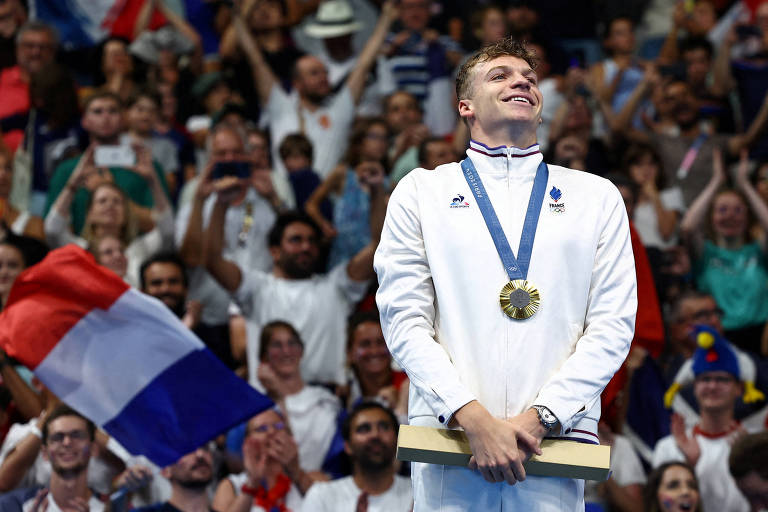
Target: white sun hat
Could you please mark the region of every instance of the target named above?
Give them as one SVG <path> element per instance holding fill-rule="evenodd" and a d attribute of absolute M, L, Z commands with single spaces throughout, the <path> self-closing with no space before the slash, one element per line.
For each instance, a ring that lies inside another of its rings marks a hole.
<path fill-rule="evenodd" d="M 315 19 L 308 24 L 305 28 L 306 34 L 312 37 L 319 38 L 331 38 L 351 34 L 362 29 L 362 24 L 355 19 L 352 8 L 346 0 L 326 0 L 320 4 Z"/>

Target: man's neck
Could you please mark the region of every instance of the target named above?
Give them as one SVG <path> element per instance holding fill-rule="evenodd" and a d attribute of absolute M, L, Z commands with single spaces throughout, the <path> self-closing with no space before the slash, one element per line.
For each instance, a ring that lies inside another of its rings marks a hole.
<path fill-rule="evenodd" d="M 132 139 L 138 142 L 143 142 L 147 141 L 151 138 L 152 134 L 151 130 L 146 132 L 142 132 L 135 130 L 130 130 L 129 133 Z"/>
<path fill-rule="evenodd" d="M 537 143 L 535 127 L 532 131 L 530 126 L 522 126 L 509 124 L 504 130 L 499 129 L 487 132 L 481 127 L 477 126 L 471 132 L 471 139 L 492 148 L 501 146 L 514 147 L 522 149 L 527 148 Z"/>
<path fill-rule="evenodd" d="M 311 112 L 318 110 L 322 106 L 322 102 L 317 102 L 304 95 L 300 95 L 299 100 L 301 108 L 305 109 Z"/>
<path fill-rule="evenodd" d="M 178 485 L 174 485 L 172 494 L 169 503 L 178 509 L 187 512 L 208 512 L 210 509 L 207 493 L 205 488 L 197 489 L 190 489 L 182 487 Z"/>
<path fill-rule="evenodd" d="M 719 410 L 702 410 L 699 423 L 698 424 L 700 430 L 710 434 L 716 434 L 728 432 L 733 426 L 734 422 L 734 416 L 732 408 L 728 409 Z"/>
<path fill-rule="evenodd" d="M 394 471 L 388 467 L 381 471 L 370 472 L 356 468 L 353 474 L 353 479 L 357 487 L 371 495 L 380 495 L 390 489 L 394 482 Z"/>
<path fill-rule="evenodd" d="M 678 124 L 678 126 L 680 129 L 680 134 L 685 137 L 696 137 L 700 134 L 701 130 L 697 121 L 688 126 L 685 126 Z"/>
<path fill-rule="evenodd" d="M 296 277 L 288 274 L 278 265 L 273 265 L 272 274 L 276 277 L 282 279 L 293 281 L 303 281 L 311 278 L 311 275 L 307 277 Z"/>
<path fill-rule="evenodd" d="M 88 501 L 91 495 L 91 491 L 88 487 L 87 478 L 87 471 L 84 469 L 77 474 L 65 478 L 54 472 L 51 475 L 49 487 L 50 493 L 56 503 L 60 506 L 66 507 L 71 500 L 79 497 Z"/>
<path fill-rule="evenodd" d="M 102 145 L 115 145 L 119 144 L 119 138 L 120 134 L 119 133 L 109 137 L 98 137 L 91 135 L 90 138 L 91 142 L 96 144 L 97 146 Z"/>

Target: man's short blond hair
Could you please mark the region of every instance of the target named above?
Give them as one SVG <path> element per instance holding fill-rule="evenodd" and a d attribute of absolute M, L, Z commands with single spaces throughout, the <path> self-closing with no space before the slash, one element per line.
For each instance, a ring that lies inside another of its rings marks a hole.
<path fill-rule="evenodd" d="M 508 56 L 516 57 L 525 61 L 532 69 L 536 69 L 538 62 L 536 54 L 524 43 L 510 37 L 507 37 L 493 44 L 487 45 L 482 48 L 465 62 L 459 70 L 456 80 L 456 89 L 457 99 L 460 100 L 472 97 L 473 93 L 472 88 L 473 70 L 476 65 L 492 60 L 499 57 Z"/>

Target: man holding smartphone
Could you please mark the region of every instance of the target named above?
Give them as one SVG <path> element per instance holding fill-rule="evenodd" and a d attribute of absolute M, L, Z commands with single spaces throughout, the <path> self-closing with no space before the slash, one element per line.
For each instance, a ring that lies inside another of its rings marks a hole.
<path fill-rule="evenodd" d="M 81 123 L 88 135 L 91 143 L 95 144 L 94 155 L 97 172 L 88 179 L 85 186 L 77 191 L 71 209 L 73 231 L 78 234 L 84 225 L 90 193 L 97 185 L 105 181 L 114 182 L 132 202 L 133 209 L 139 220 L 139 227 L 142 232 L 151 230 L 154 224 L 150 213 L 153 202 L 151 191 L 146 185 L 146 180 L 132 170 L 137 160 L 132 146 L 119 146 L 119 138 L 122 132 L 123 105 L 119 97 L 112 92 L 96 92 L 85 101 Z M 58 165 L 51 180 L 45 210 L 45 216 L 68 181 L 81 157 L 76 157 L 65 161 Z M 154 163 L 155 171 L 167 196 L 167 185 L 162 170 Z"/>
<path fill-rule="evenodd" d="M 272 267 L 272 259 L 266 246 L 266 237 L 274 222 L 281 203 L 272 185 L 268 159 L 266 153 L 261 153 L 258 158 L 253 158 L 247 145 L 245 133 L 236 126 L 219 123 L 209 133 L 210 160 L 202 171 L 192 202 L 181 207 L 177 216 L 176 229 L 176 242 L 180 255 L 190 272 L 189 297 L 203 303 L 202 319 L 198 331 L 209 347 L 227 364 L 233 365 L 229 328 L 230 313 L 229 309 L 230 299 L 229 293 L 218 284 L 204 268 L 203 230 L 209 224 L 214 203 L 212 182 L 223 179 L 230 179 L 239 184 L 238 192 L 225 216 L 222 227 L 225 234 L 224 247 L 225 254 L 243 268 L 267 271 Z"/>

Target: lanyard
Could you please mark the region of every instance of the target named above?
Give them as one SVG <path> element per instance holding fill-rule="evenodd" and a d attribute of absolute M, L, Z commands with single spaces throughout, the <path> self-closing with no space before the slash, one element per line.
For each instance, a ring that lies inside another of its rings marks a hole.
<path fill-rule="evenodd" d="M 694 141 L 686 153 L 677 171 L 676 175 L 679 180 L 682 180 L 686 178 L 702 146 L 708 137 L 707 133 L 701 133 Z"/>
<path fill-rule="evenodd" d="M 534 181 L 527 209 L 518 250 L 518 258 L 516 259 L 504 233 L 490 200 L 487 195 L 481 180 L 473 164 L 469 158 L 465 158 L 461 163 L 464 176 L 474 196 L 510 280 L 526 279 L 530 262 L 536 229 L 548 179 L 548 167 L 543 161 L 539 164 Z"/>

